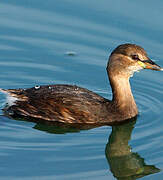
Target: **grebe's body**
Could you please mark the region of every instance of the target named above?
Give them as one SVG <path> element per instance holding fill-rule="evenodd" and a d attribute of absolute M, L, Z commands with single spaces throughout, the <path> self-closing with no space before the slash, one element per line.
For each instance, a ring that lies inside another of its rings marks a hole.
<path fill-rule="evenodd" d="M 108 100 L 91 91 L 77 86 L 67 85 L 59 85 L 37 86 L 32 88 L 26 89 L 13 89 L 5 90 L 1 89 L 0 91 L 8 94 L 9 98 L 4 110 L 6 113 L 12 116 L 17 116 L 40 119 L 47 121 L 51 121 L 69 123 L 111 123 L 118 122 L 135 117 L 138 113 L 137 107 L 131 91 L 129 80 L 130 76 L 132 76 L 135 71 L 142 69 L 146 69 L 161 70 L 160 66 L 159 66 L 148 58 L 146 53 L 144 49 L 139 46 L 132 44 L 124 44 L 119 46 L 112 52 L 108 63 L 107 70 L 110 82 L 112 88 L 113 96 L 112 100 Z"/>
<path fill-rule="evenodd" d="M 9 95 L 15 98 L 15 102 L 11 102 L 12 104 L 10 107 L 10 96 L 9 100 L 7 107 L 6 105 L 6 110 L 12 115 L 18 115 L 25 116 L 42 119 L 50 121 L 55 121 L 71 123 L 86 123 L 84 122 L 90 123 L 106 121 L 107 119 L 108 111 L 106 111 L 112 107 L 107 106 L 110 105 L 110 101 L 86 89 L 75 86 L 67 85 L 51 85 L 45 86 L 36 87 L 24 90 L 25 89 L 20 89 L 16 91 L 14 90 L 10 90 Z M 19 96 L 21 98 L 19 101 Z"/>
<path fill-rule="evenodd" d="M 109 122 L 111 123 L 115 121 L 121 121 L 125 119 L 129 119 L 137 114 L 137 108 L 135 114 L 132 115 L 128 114 L 127 115 L 122 111 L 115 107 L 115 104 L 93 92 L 83 88 L 77 86 L 67 85 L 50 85 L 48 86 L 37 86 L 32 88 L 26 89 L 18 89 L 14 90 L 14 89 L 7 90 L 7 93 L 9 94 L 8 101 L 4 109 L 9 115 L 14 116 L 20 116 L 36 118 L 45 120 L 50 121 L 57 121 L 67 123 L 105 123 Z M 5 92 L 6 90 L 1 90 Z"/>

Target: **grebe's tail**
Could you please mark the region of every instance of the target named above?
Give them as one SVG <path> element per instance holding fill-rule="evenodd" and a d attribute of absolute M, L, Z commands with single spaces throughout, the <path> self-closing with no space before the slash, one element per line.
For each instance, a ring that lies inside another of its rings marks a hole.
<path fill-rule="evenodd" d="M 17 97 L 19 92 L 21 91 L 18 89 L 4 89 L 0 88 L 0 92 L 4 93 L 5 94 L 10 96 L 14 96 L 15 97 L 16 96 Z"/>

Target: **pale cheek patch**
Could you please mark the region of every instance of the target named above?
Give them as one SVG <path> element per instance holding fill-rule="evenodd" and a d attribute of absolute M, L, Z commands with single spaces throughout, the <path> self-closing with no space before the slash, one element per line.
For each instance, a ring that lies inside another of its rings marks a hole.
<path fill-rule="evenodd" d="M 131 66 L 127 68 L 129 69 L 128 70 L 131 78 L 133 76 L 134 72 L 138 72 L 142 69 L 144 68 L 141 66 Z"/>

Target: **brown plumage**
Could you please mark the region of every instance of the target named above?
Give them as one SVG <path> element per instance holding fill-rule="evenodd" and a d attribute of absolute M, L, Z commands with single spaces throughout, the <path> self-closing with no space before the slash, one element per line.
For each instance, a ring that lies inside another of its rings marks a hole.
<path fill-rule="evenodd" d="M 40 119 L 42 120 L 69 123 L 109 123 L 120 122 L 127 119 L 131 118 L 137 115 L 138 111 L 131 90 L 129 80 L 130 76 L 136 71 L 141 69 L 145 69 L 162 70 L 159 66 L 149 59 L 144 49 L 139 46 L 132 44 L 124 44 L 117 47 L 111 54 L 108 62 L 107 69 L 108 74 L 113 94 L 113 98 L 111 101 L 104 98 L 93 92 L 81 87 L 69 85 L 56 85 L 40 86 L 27 89 L 13 89 L 5 90 L 1 89 L 1 91 L 8 94 L 11 98 L 12 102 L 9 102 L 4 109 L 5 113 L 15 117 L 20 117 Z"/>

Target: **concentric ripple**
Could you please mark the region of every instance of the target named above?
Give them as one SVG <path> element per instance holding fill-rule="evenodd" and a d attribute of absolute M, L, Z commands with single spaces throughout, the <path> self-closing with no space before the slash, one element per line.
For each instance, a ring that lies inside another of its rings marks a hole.
<path fill-rule="evenodd" d="M 103 0 L 101 1 L 68 1 L 50 0 L 20 1 L 17 0 L 8 2 L 2 2 L 0 8 L 0 88 L 27 88 L 32 86 L 44 84 L 59 83 L 73 84 L 85 87 L 107 98 L 111 97 L 111 90 L 109 86 L 105 68 L 107 63 L 108 55 L 117 45 L 128 42 L 140 44 L 156 59 L 163 59 L 162 50 L 162 27 L 161 23 L 162 17 L 162 1 L 155 3 L 147 3 L 152 6 L 146 6 L 146 2 L 141 2 L 142 6 L 138 3 L 130 1 L 119 2 Z M 6 180 L 15 179 L 27 180 L 30 179 L 50 180 L 55 179 L 59 180 L 78 179 L 115 179 L 109 167 L 105 154 L 105 149 L 108 143 L 112 128 L 107 126 L 78 132 L 72 130 L 65 134 L 59 129 L 53 129 L 51 127 L 24 121 L 14 120 L 4 116 L 1 110 L 0 115 L 0 179 Z M 163 82 L 161 72 L 154 72 L 150 71 L 137 74 L 132 81 L 134 95 L 139 108 L 140 115 L 138 116 L 137 121 L 130 140 L 131 151 L 136 152 L 145 159 L 145 162 L 163 168 L 163 144 L 162 146 L 163 137 L 162 128 L 163 130 L 162 116 L 163 98 L 162 86 Z M 0 93 L 0 109 L 4 107 L 5 99 L 4 95 Z M 163 62 L 156 62 L 163 66 Z M 156 10 L 152 7 L 157 4 Z M 54 134 L 57 132 L 61 134 Z"/>
<path fill-rule="evenodd" d="M 157 82 L 151 81 L 150 80 L 150 79 L 145 78 L 147 79 L 140 80 L 136 80 L 134 81 L 138 84 L 136 85 L 137 91 L 133 93 L 135 93 L 135 97 L 139 107 L 141 113 L 148 113 L 150 112 L 156 114 L 161 113 L 163 104 L 162 99 L 158 98 L 161 97 L 163 95 L 163 91 L 162 86 L 161 84 L 157 84 Z M 158 76 L 158 83 L 159 81 L 159 74 Z"/>

